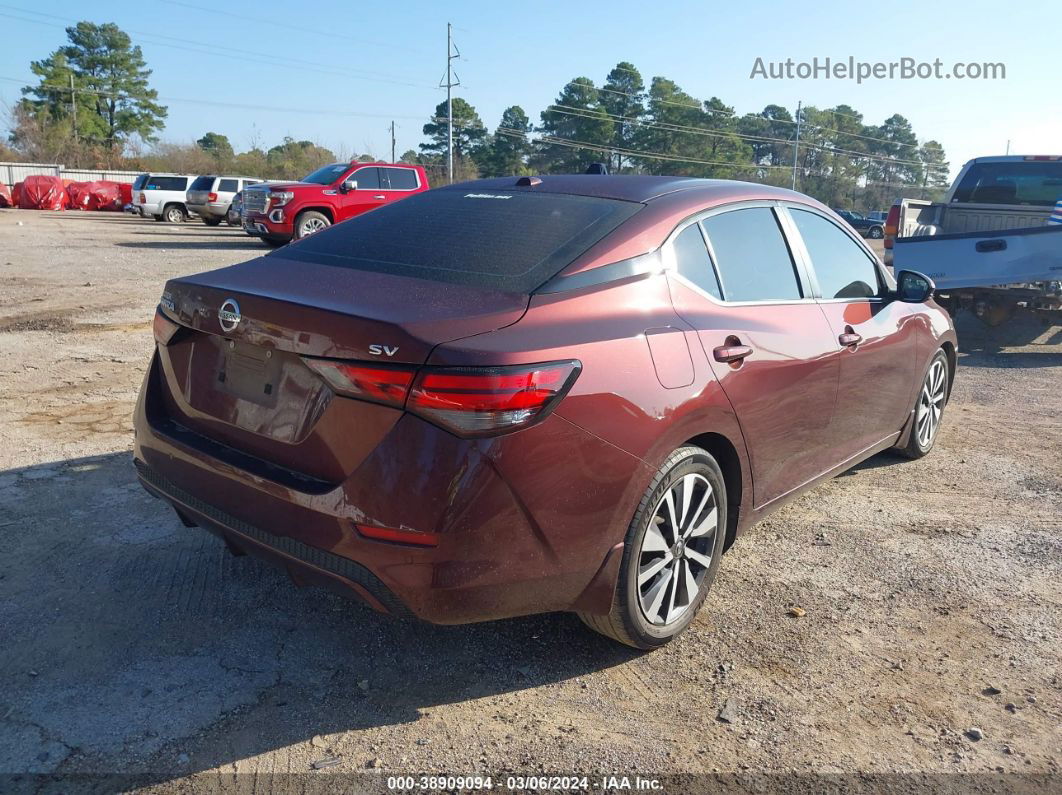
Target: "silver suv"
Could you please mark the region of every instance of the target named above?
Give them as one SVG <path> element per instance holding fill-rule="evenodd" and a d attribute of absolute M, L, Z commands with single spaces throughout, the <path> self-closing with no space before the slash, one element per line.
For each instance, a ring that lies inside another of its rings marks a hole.
<path fill-rule="evenodd" d="M 226 218 L 234 197 L 246 187 L 263 182 L 260 178 L 232 176 L 204 175 L 196 178 L 188 190 L 187 205 L 190 212 L 200 217 L 209 226 L 217 226 Z"/>
<path fill-rule="evenodd" d="M 177 223 L 185 220 L 188 214 L 186 193 L 195 176 L 168 174 L 148 174 L 141 175 L 134 184 L 133 205 L 142 217 L 152 217 L 156 220 Z"/>

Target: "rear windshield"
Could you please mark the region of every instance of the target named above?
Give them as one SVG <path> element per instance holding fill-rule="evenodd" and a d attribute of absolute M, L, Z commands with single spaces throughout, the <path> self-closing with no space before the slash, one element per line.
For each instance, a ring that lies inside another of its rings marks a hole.
<path fill-rule="evenodd" d="M 310 183 L 326 185 L 332 184 L 350 167 L 350 163 L 334 163 L 320 168 L 305 177 L 301 181 L 305 183 Z"/>
<path fill-rule="evenodd" d="M 284 258 L 367 271 L 389 272 L 411 277 L 509 292 L 530 293 L 641 208 L 641 204 L 607 199 L 555 194 L 477 190 L 474 186 L 465 188 L 447 188 L 420 193 L 343 222 L 281 250 Z"/>
<path fill-rule="evenodd" d="M 147 174 L 141 174 L 135 178 L 132 187 L 134 191 L 140 190 L 148 176 Z"/>
<path fill-rule="evenodd" d="M 189 190 L 194 190 L 209 191 L 213 185 L 215 177 L 213 176 L 198 176 L 193 182 Z"/>
<path fill-rule="evenodd" d="M 1062 200 L 1062 161 L 1013 161 L 976 163 L 971 166 L 956 189 L 952 202 L 981 204 L 1002 204 L 1053 207 L 1057 201 Z"/>

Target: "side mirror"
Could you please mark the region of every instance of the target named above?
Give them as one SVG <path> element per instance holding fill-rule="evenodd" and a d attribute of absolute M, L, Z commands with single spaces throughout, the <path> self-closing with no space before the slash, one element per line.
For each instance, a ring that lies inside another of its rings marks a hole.
<path fill-rule="evenodd" d="M 341 189 L 345 192 L 353 191 L 357 189 L 357 180 L 353 179 L 346 179 L 341 184 Z"/>
<path fill-rule="evenodd" d="M 929 277 L 917 272 L 905 270 L 898 273 L 896 279 L 897 283 L 896 296 L 900 301 L 908 303 L 924 303 L 932 297 L 935 291 L 935 284 Z"/>

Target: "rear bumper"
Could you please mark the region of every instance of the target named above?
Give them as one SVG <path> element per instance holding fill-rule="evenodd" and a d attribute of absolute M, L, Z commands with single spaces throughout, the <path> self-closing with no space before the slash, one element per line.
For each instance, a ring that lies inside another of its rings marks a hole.
<path fill-rule="evenodd" d="M 229 205 L 225 204 L 216 203 L 194 204 L 190 203 L 186 206 L 190 212 L 201 217 L 212 217 L 223 218 L 228 214 Z"/>
<path fill-rule="evenodd" d="M 299 482 L 242 461 L 203 436 L 200 444 L 193 433 L 161 415 L 157 390 L 165 388 L 156 358 L 146 377 L 136 411 L 134 457 L 141 482 L 149 492 L 171 503 L 181 515 L 221 536 L 238 549 L 283 565 L 296 581 L 327 586 L 366 601 L 377 610 L 441 624 L 457 624 L 566 609 L 605 614 L 610 609 L 618 559 L 612 551 L 624 534 L 635 504 L 651 475 L 642 462 L 555 416 L 528 430 L 493 440 L 463 441 L 412 415 L 403 415 L 373 452 L 342 483 Z M 354 522 L 435 533 L 440 541 L 436 547 L 418 547 L 366 538 Z"/>

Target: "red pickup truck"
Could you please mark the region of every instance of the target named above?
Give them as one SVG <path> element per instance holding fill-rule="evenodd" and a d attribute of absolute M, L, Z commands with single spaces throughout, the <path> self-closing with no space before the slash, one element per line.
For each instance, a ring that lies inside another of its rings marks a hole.
<path fill-rule="evenodd" d="M 242 224 L 246 233 L 261 238 L 268 246 L 279 246 L 380 206 L 429 189 L 427 176 L 423 167 L 417 165 L 355 162 L 329 164 L 318 169 L 299 182 L 262 184 L 245 189 L 242 196 Z"/>

